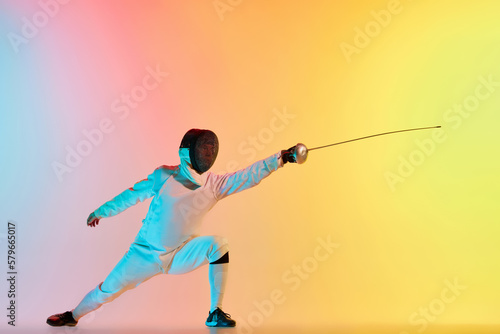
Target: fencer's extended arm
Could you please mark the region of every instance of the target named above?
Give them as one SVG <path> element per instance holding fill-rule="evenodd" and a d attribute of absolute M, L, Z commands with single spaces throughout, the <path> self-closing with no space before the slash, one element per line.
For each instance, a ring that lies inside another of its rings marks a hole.
<path fill-rule="evenodd" d="M 235 172 L 216 176 L 214 187 L 214 195 L 219 200 L 228 196 L 242 191 L 258 185 L 261 181 L 279 168 L 283 166 L 283 162 L 281 158 L 281 151 L 263 160 L 261 160 L 245 168 Z"/>
<path fill-rule="evenodd" d="M 116 215 L 122 212 L 128 208 L 153 196 L 154 196 L 155 173 L 157 173 L 159 169 L 157 169 L 147 177 L 148 178 L 135 183 L 133 187 L 127 189 L 112 199 L 102 205 L 94 211 L 94 215 L 99 218 L 104 218 Z"/>

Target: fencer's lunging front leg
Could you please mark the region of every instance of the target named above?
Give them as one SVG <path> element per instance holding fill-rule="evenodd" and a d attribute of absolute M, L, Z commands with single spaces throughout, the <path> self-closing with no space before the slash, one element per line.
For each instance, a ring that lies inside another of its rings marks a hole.
<path fill-rule="evenodd" d="M 196 269 L 205 264 L 209 264 L 209 275 L 211 304 L 208 318 L 205 325 L 212 327 L 234 327 L 237 323 L 230 318 L 229 314 L 223 312 L 221 308 L 228 274 L 229 251 L 227 241 L 225 238 L 214 236 L 203 236 L 194 238 L 188 242 L 174 255 L 168 274 L 183 274 Z"/>
<path fill-rule="evenodd" d="M 228 244 L 226 239 L 218 236 L 201 236 L 193 239 L 188 242 L 177 252 L 173 258 L 168 274 L 184 274 L 194 270 L 206 264 L 209 264 L 209 279 L 211 291 L 211 311 L 221 306 L 225 287 L 227 280 L 229 256 L 229 251 Z"/>

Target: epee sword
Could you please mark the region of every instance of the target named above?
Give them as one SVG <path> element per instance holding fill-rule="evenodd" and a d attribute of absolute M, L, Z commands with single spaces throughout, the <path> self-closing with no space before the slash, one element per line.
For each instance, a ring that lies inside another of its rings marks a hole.
<path fill-rule="evenodd" d="M 304 163 L 307 159 L 309 151 L 320 149 L 355 141 L 366 139 L 374 137 L 386 135 L 403 132 L 422 130 L 429 129 L 439 128 L 442 126 L 433 126 L 427 127 L 416 128 L 401 130 L 386 132 L 357 138 L 344 141 L 322 146 L 312 148 L 308 149 L 304 144 L 300 143 L 297 144 L 293 153 L 293 155 L 297 163 L 300 164 Z"/>

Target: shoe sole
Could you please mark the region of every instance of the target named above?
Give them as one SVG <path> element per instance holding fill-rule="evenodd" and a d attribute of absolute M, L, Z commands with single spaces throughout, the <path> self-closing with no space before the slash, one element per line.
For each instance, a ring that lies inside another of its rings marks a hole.
<path fill-rule="evenodd" d="M 50 321 L 46 321 L 47 324 L 53 327 L 64 327 L 62 326 L 74 327 L 78 324 L 77 323 L 73 324 L 64 324 L 62 325 L 52 324 L 48 322 Z"/>
<path fill-rule="evenodd" d="M 236 325 L 237 324 L 231 325 L 226 325 L 228 326 L 220 325 L 216 325 L 219 323 L 215 322 L 205 322 L 206 326 L 211 327 L 235 327 Z"/>

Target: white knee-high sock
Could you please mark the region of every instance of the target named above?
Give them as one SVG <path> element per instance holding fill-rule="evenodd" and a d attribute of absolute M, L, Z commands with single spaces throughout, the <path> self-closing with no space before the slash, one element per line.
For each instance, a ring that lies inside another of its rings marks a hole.
<path fill-rule="evenodd" d="M 227 282 L 228 268 L 229 263 L 223 263 L 219 264 L 209 264 L 209 273 L 210 291 L 211 301 L 210 312 L 214 311 L 217 307 L 222 308 L 222 304 L 226 283 Z"/>

